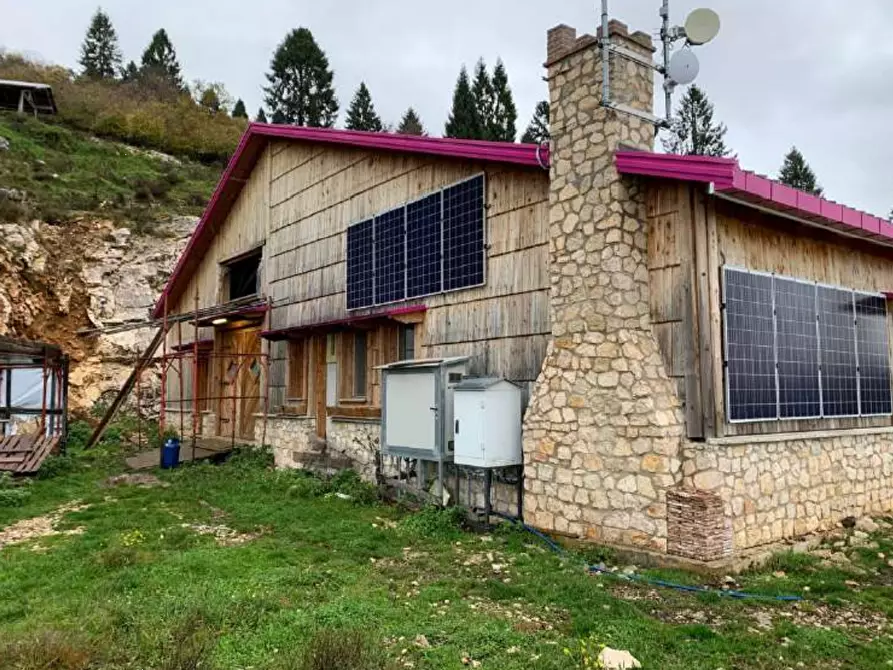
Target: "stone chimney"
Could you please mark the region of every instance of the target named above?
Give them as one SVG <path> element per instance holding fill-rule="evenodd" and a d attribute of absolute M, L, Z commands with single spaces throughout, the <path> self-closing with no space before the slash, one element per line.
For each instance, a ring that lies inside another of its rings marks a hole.
<path fill-rule="evenodd" d="M 620 177 L 614 166 L 614 153 L 619 145 L 651 151 L 655 132 L 650 122 L 602 107 L 602 60 L 597 38 L 562 25 L 549 31 L 547 63 L 551 105 L 552 157 L 550 199 L 550 258 L 552 341 L 531 398 L 524 424 L 525 484 L 525 518 L 539 528 L 603 542 L 666 551 L 666 492 L 681 480 L 680 455 L 684 423 L 674 384 L 668 377 L 651 327 L 647 256 L 647 227 L 643 187 L 635 180 Z M 654 70 L 614 55 L 610 64 L 612 100 L 651 113 Z M 612 42 L 649 60 L 654 50 L 649 36 L 640 32 L 630 34 L 625 24 L 613 20 L 608 28 Z"/>

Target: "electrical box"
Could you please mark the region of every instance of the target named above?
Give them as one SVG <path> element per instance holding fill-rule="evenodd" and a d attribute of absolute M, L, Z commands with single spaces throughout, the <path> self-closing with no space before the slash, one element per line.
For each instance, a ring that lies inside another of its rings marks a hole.
<path fill-rule="evenodd" d="M 521 443 L 522 417 L 522 392 L 518 386 L 505 380 L 493 378 L 465 379 L 454 387 L 454 408 L 455 464 L 487 468 L 516 466 L 523 463 Z"/>
<path fill-rule="evenodd" d="M 441 462 L 452 461 L 454 449 L 453 418 L 453 389 L 463 379 L 467 369 L 467 357 L 456 358 L 428 359 L 396 362 L 381 367 L 382 379 L 382 406 L 381 445 L 383 454 L 399 457 Z"/>

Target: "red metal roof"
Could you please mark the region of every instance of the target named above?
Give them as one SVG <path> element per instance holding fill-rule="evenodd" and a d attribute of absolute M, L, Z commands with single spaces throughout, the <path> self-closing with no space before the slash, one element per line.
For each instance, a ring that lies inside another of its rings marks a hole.
<path fill-rule="evenodd" d="M 617 170 L 623 174 L 631 174 L 713 184 L 714 192 L 782 215 L 792 216 L 818 226 L 893 246 L 893 222 L 790 187 L 761 175 L 741 169 L 736 159 L 696 156 L 685 156 L 638 151 L 618 151 L 615 156 Z"/>
<path fill-rule="evenodd" d="M 225 220 L 267 143 L 272 139 L 277 139 L 355 147 L 379 151 L 419 154 L 446 158 L 507 164 L 527 168 L 547 167 L 549 163 L 548 147 L 538 145 L 445 138 L 422 137 L 396 134 L 252 123 L 247 129 L 220 180 L 191 238 L 155 306 L 153 318 L 162 318 L 165 300 L 175 301 L 179 298 L 188 278 L 201 261 L 219 227 Z"/>
<path fill-rule="evenodd" d="M 262 331 L 261 336 L 266 339 L 273 341 L 280 341 L 301 333 L 320 329 L 354 325 L 354 324 L 384 319 L 394 318 L 400 316 L 426 312 L 427 306 L 420 304 L 408 305 L 375 310 L 367 313 L 359 314 L 352 314 L 343 318 L 299 326 L 280 329 Z"/>

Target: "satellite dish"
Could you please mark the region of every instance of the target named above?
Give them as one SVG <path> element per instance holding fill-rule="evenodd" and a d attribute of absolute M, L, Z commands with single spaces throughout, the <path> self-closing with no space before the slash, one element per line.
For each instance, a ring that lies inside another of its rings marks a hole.
<path fill-rule="evenodd" d="M 674 84 L 685 85 L 692 83 L 696 78 L 699 72 L 699 62 L 696 56 L 692 50 L 685 48 L 676 52 L 670 60 L 667 70 L 667 76 Z"/>
<path fill-rule="evenodd" d="M 688 42 L 693 45 L 702 45 L 707 43 L 714 39 L 720 30 L 720 17 L 715 11 L 705 8 L 700 8 L 692 11 L 686 19 L 684 27 Z"/>

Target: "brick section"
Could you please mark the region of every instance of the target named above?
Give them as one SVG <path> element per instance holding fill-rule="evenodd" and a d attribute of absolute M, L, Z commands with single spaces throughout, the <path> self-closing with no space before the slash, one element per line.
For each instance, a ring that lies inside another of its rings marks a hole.
<path fill-rule="evenodd" d="M 553 62 L 562 58 L 572 50 L 576 37 L 576 30 L 564 24 L 555 27 L 548 31 L 547 36 L 547 63 Z"/>
<path fill-rule="evenodd" d="M 731 553 L 731 538 L 727 528 L 723 501 L 720 496 L 704 491 L 692 489 L 675 489 L 667 492 L 667 553 L 684 558 L 707 562 L 722 558 Z"/>

